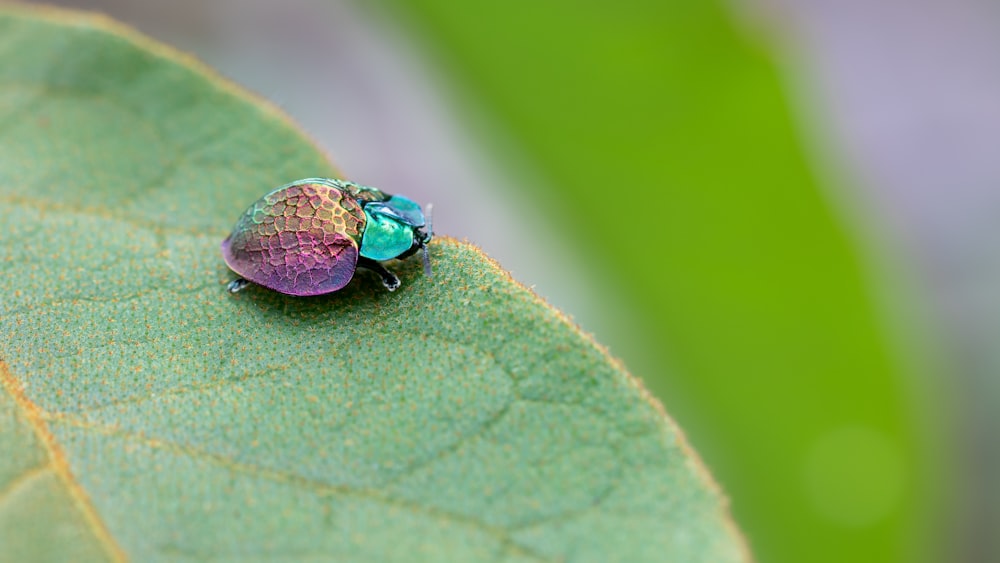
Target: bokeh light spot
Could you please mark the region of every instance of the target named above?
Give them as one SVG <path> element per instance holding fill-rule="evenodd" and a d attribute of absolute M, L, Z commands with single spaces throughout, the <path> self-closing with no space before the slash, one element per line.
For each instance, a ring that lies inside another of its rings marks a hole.
<path fill-rule="evenodd" d="M 816 511 L 825 518 L 841 525 L 851 527 L 866 527 L 877 523 L 891 513 L 901 499 L 906 480 L 906 472 L 899 446 L 875 429 L 862 426 L 844 426 L 829 432 L 815 442 L 805 459 L 803 472 L 806 494 Z"/>

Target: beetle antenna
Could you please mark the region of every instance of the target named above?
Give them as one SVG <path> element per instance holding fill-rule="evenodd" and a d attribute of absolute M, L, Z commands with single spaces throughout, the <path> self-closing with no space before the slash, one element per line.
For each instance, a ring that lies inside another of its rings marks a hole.
<path fill-rule="evenodd" d="M 432 270 L 427 245 L 432 237 L 433 236 L 432 215 L 433 205 L 429 203 L 426 207 L 425 218 L 427 233 L 425 239 L 421 245 L 423 258 L 424 272 L 427 277 L 432 277 Z"/>

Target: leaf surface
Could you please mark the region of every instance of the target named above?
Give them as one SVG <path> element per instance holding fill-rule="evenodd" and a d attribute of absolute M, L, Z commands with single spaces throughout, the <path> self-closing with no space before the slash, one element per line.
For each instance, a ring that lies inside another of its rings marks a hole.
<path fill-rule="evenodd" d="M 275 110 L 213 77 L 196 63 L 102 19 L 70 13 L 6 8 L 0 12 L 0 369 L 0 444 L 8 454 L 0 458 L 0 560 L 137 560 L 606 560 L 743 561 L 748 555 L 717 490 L 675 427 L 639 385 L 597 345 L 471 246 L 446 238 L 433 244 L 434 278 L 422 277 L 418 260 L 398 265 L 404 286 L 392 295 L 365 274 L 339 293 L 303 300 L 253 287 L 234 297 L 224 290 L 230 275 L 219 256 L 219 243 L 243 208 L 268 190 L 295 178 L 337 174 L 320 153 Z"/>

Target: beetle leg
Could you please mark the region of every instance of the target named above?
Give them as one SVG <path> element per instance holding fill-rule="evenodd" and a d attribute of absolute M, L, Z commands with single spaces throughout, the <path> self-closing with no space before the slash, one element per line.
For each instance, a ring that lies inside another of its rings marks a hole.
<path fill-rule="evenodd" d="M 399 288 L 401 283 L 398 277 L 393 273 L 387 269 L 379 262 L 365 257 L 358 257 L 357 267 L 369 270 L 377 274 L 381 277 L 383 285 L 391 292 Z"/>
<path fill-rule="evenodd" d="M 243 278 L 236 278 L 227 285 L 228 291 L 233 294 L 237 293 L 243 289 L 251 283 L 249 281 Z"/>

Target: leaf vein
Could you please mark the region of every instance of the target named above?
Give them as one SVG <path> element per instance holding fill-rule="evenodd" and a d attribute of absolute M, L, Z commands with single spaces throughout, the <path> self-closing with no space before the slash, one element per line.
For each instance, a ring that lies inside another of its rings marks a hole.
<path fill-rule="evenodd" d="M 151 449 L 171 452 L 177 455 L 202 460 L 234 472 L 303 489 L 319 496 L 329 496 L 338 495 L 366 499 L 429 516 L 444 522 L 469 526 L 497 539 L 502 545 L 509 545 L 514 552 L 522 556 L 542 561 L 551 560 L 515 541 L 507 529 L 487 523 L 480 518 L 427 505 L 405 498 L 393 495 L 382 489 L 329 483 L 309 478 L 302 475 L 237 461 L 228 456 L 205 451 L 172 441 L 150 438 L 138 433 L 127 432 L 116 427 L 97 424 L 63 413 L 43 413 L 44 419 L 52 423 L 70 426 L 81 430 L 119 438 L 140 444 Z"/>

